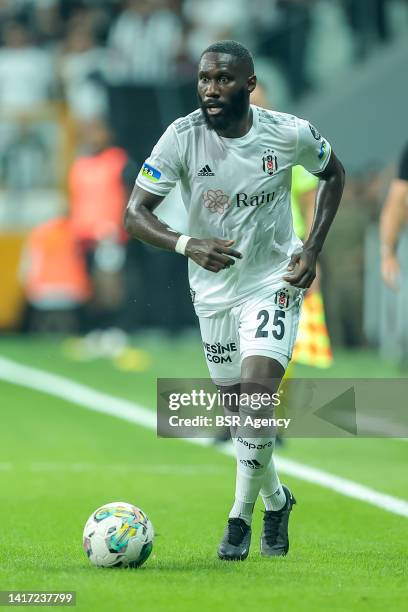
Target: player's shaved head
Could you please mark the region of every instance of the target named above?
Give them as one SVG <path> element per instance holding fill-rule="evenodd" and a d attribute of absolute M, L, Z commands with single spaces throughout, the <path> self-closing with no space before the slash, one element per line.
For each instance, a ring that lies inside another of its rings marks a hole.
<path fill-rule="evenodd" d="M 247 48 L 237 41 L 231 40 L 224 40 L 212 44 L 203 51 L 200 60 L 206 53 L 225 54 L 232 56 L 233 60 L 243 71 L 243 75 L 246 79 L 254 74 L 254 63 L 252 55 Z"/>

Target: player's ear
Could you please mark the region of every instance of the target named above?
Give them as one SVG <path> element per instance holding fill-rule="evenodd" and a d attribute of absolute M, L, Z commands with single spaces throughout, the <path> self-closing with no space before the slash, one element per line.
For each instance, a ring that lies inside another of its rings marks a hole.
<path fill-rule="evenodd" d="M 257 77 L 254 75 L 252 75 L 252 76 L 248 78 L 247 84 L 248 88 L 248 92 L 251 94 L 255 89 L 257 84 Z"/>

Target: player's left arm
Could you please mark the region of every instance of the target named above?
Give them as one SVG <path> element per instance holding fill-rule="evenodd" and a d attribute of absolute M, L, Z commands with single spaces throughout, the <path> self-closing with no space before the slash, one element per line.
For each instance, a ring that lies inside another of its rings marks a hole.
<path fill-rule="evenodd" d="M 324 169 L 320 172 L 313 172 L 320 179 L 316 197 L 312 224 L 309 235 L 304 244 L 301 252 L 293 254 L 287 269 L 290 273 L 283 278 L 292 285 L 301 288 L 309 288 L 315 277 L 317 260 L 341 200 L 345 181 L 345 171 L 342 164 L 332 150 L 330 157 Z"/>
<path fill-rule="evenodd" d="M 312 227 L 314 215 L 314 210 L 317 191 L 317 182 L 314 188 L 299 194 L 298 197 L 300 209 L 305 225 L 305 236 L 308 236 Z M 319 264 L 316 265 L 316 276 L 309 288 L 310 292 L 315 292 L 320 290 L 320 271 Z"/>

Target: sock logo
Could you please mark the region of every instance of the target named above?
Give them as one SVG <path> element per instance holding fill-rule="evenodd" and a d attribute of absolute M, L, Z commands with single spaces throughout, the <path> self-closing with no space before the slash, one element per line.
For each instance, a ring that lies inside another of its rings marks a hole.
<path fill-rule="evenodd" d="M 251 442 L 249 442 L 241 437 L 237 437 L 237 441 L 250 449 L 254 449 L 261 450 L 268 447 L 268 448 L 272 446 L 274 441 L 272 440 L 264 444 L 257 444 L 257 445 Z"/>
<path fill-rule="evenodd" d="M 242 459 L 241 458 L 240 463 L 252 469 L 259 469 L 263 467 L 263 465 L 259 463 L 256 459 L 250 460 Z"/>

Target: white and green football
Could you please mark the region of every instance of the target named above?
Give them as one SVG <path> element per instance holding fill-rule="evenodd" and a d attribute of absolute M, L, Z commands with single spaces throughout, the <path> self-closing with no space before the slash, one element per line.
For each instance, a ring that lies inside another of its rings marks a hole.
<path fill-rule="evenodd" d="M 152 550 L 154 534 L 154 530 L 151 522 L 147 516 L 140 508 L 125 502 L 113 502 L 102 506 L 92 513 L 85 525 L 83 533 L 83 547 L 91 563 L 99 567 L 139 567 L 146 561 Z"/>

